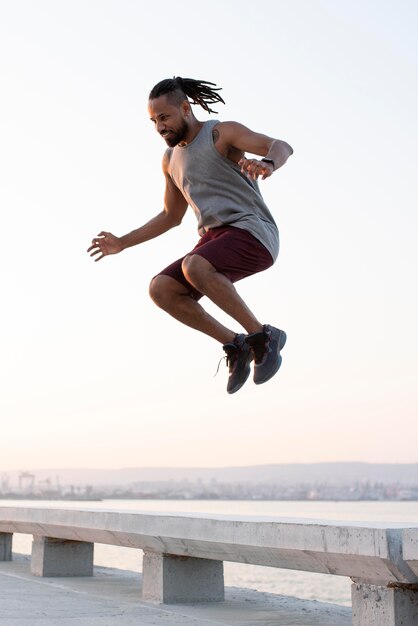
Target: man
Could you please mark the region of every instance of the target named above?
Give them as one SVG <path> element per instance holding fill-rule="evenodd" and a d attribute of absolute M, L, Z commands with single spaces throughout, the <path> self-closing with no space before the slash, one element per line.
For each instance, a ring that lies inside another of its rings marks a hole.
<path fill-rule="evenodd" d="M 96 261 L 156 237 L 180 224 L 189 204 L 197 215 L 200 240 L 193 250 L 163 270 L 151 280 L 150 295 L 156 304 L 179 321 L 212 337 L 223 345 L 229 368 L 227 391 L 232 394 L 240 389 L 250 375 L 250 362 L 254 359 L 254 383 L 259 384 L 266 382 L 278 371 L 282 359 L 280 352 L 286 341 L 286 332 L 267 324 L 262 325 L 236 291 L 234 282 L 270 267 L 278 257 L 279 245 L 278 229 L 260 193 L 257 178 L 266 179 L 285 163 L 293 151 L 287 143 L 252 131 L 237 122 L 198 121 L 192 111 L 191 104 L 198 104 L 211 114 L 210 104 L 223 101 L 213 83 L 178 77 L 161 81 L 150 92 L 148 106 L 151 121 L 168 146 L 163 158 L 163 170 L 165 177 L 164 209 L 143 226 L 121 237 L 102 231 L 87 250 Z M 247 334 L 235 333 L 206 312 L 198 301 L 204 294 L 243 327 Z M 246 152 L 262 157 L 258 159 L 245 157 Z"/>

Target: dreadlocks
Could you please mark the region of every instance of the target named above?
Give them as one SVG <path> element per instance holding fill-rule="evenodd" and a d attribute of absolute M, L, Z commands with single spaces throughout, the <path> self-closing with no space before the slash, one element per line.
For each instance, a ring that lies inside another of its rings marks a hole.
<path fill-rule="evenodd" d="M 149 100 L 154 99 L 163 95 L 167 95 L 178 104 L 188 98 L 191 100 L 192 104 L 200 105 L 203 109 L 209 113 L 218 113 L 209 107 L 209 105 L 218 102 L 225 103 L 222 97 L 217 92 L 222 88 L 217 88 L 214 83 L 206 81 L 201 81 L 188 78 L 174 77 L 171 79 L 165 79 L 156 84 L 151 91 L 149 95 Z"/>

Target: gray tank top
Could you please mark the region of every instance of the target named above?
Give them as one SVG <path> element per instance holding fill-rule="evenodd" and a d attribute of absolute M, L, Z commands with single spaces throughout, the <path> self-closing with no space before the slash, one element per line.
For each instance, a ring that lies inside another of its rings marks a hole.
<path fill-rule="evenodd" d="M 240 167 L 220 154 L 215 147 L 212 136 L 212 129 L 219 123 L 218 119 L 205 122 L 195 139 L 185 146 L 176 146 L 171 151 L 169 173 L 174 183 L 180 190 L 198 218 L 198 231 L 201 236 L 211 229 L 218 227 L 229 225 L 246 230 L 258 239 L 267 249 L 275 262 L 279 251 L 279 237 L 277 225 L 263 199 L 257 182 L 242 174 Z"/>

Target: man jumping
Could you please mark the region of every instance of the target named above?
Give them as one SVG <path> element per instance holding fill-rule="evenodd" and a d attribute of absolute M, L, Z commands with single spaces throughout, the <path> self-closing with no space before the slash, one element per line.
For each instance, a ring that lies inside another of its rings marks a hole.
<path fill-rule="evenodd" d="M 286 341 L 285 332 L 268 324 L 261 324 L 237 292 L 233 283 L 270 267 L 276 260 L 279 250 L 279 238 L 277 226 L 261 195 L 257 180 L 260 175 L 263 181 L 285 163 L 294 150 L 286 142 L 257 133 L 236 122 L 222 122 L 212 119 L 203 123 L 196 119 L 190 104 L 198 104 L 209 113 L 216 113 L 208 105 L 224 101 L 213 83 L 178 77 L 159 82 L 150 92 L 148 106 L 151 121 L 168 146 L 163 158 L 163 170 L 165 177 L 164 210 L 141 227 L 121 237 L 102 230 L 87 250 L 96 261 L 158 236 L 180 224 L 189 204 L 196 214 L 200 239 L 193 250 L 167 267 L 151 280 L 150 296 L 157 305 L 179 321 L 210 336 L 223 344 L 229 370 L 227 392 L 231 394 L 239 390 L 250 375 L 250 362 L 254 360 L 254 383 L 261 384 L 271 379 L 280 367 L 282 358 L 280 352 Z M 220 323 L 198 303 L 204 294 L 244 328 L 247 334 L 236 333 Z M 259 155 L 261 159 L 247 158 L 244 153 Z"/>

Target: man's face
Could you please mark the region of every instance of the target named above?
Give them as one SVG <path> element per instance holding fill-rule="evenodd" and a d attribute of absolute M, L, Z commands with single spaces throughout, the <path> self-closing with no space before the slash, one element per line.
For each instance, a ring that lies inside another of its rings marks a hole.
<path fill-rule="evenodd" d="M 149 101 L 148 108 L 151 120 L 154 124 L 157 131 L 163 138 L 169 147 L 173 147 L 185 140 L 189 126 L 187 119 L 187 107 L 184 103 L 177 105 L 172 102 L 164 95 Z"/>

